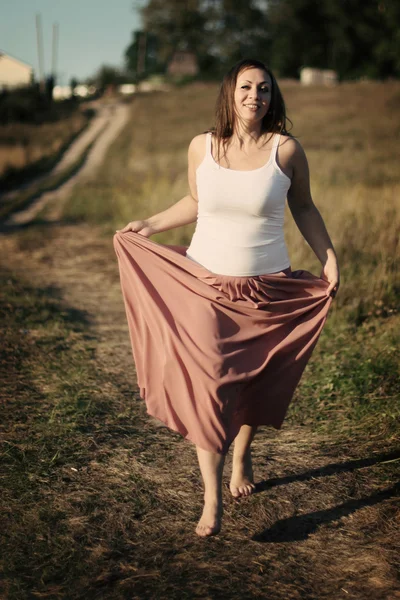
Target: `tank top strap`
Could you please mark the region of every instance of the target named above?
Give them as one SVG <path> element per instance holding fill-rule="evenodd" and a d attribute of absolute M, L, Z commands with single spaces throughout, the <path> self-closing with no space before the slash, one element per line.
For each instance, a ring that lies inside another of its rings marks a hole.
<path fill-rule="evenodd" d="M 275 133 L 274 136 L 273 144 L 271 152 L 271 157 L 273 162 L 276 163 L 277 148 L 278 148 L 280 140 L 281 135 L 279 133 Z"/>
<path fill-rule="evenodd" d="M 208 132 L 206 135 L 206 156 L 208 159 L 212 158 L 212 132 Z"/>

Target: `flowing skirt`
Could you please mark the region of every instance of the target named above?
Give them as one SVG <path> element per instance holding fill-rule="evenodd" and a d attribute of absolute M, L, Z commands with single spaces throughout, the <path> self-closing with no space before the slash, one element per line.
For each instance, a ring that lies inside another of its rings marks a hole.
<path fill-rule="evenodd" d="M 287 269 L 276 273 L 256 276 L 240 277 L 215 274 L 185 256 L 186 247 L 160 244 L 137 233 L 127 232 L 114 235 L 114 245 L 119 263 L 121 281 L 140 395 L 145 400 L 148 413 L 203 449 L 216 453 L 226 453 L 242 425 L 281 427 L 294 392 L 325 323 L 332 298 L 326 295 L 328 283 L 307 271 Z"/>

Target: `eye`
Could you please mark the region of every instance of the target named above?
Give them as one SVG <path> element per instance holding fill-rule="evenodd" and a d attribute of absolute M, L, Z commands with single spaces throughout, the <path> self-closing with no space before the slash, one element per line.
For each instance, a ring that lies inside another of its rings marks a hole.
<path fill-rule="evenodd" d="M 268 87 L 263 87 L 259 89 L 261 90 L 261 91 L 266 93 L 270 90 L 269 89 Z"/>
<path fill-rule="evenodd" d="M 241 87 L 242 89 L 249 88 L 249 86 L 245 84 L 246 85 L 242 85 Z"/>

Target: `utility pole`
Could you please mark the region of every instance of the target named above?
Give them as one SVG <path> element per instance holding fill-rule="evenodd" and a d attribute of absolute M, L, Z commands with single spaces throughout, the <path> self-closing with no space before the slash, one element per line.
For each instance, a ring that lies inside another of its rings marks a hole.
<path fill-rule="evenodd" d="M 43 43 L 42 29 L 41 18 L 41 14 L 37 12 L 36 17 L 36 23 L 37 41 L 38 59 L 39 77 L 40 89 L 43 94 L 45 90 L 44 70 L 44 66 Z"/>
<path fill-rule="evenodd" d="M 58 51 L 59 29 L 59 25 L 56 21 L 53 25 L 52 56 L 52 75 L 54 79 L 54 82 L 56 82 L 57 76 L 57 71 Z"/>

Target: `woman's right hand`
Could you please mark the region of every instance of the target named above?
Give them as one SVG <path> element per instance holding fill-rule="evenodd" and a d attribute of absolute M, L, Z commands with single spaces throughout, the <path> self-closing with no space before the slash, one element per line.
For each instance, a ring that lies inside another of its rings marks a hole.
<path fill-rule="evenodd" d="M 148 220 L 139 220 L 133 221 L 128 223 L 123 229 L 116 231 L 119 233 L 123 233 L 131 231 L 138 233 L 145 237 L 149 237 L 156 232 L 155 228 L 151 226 Z"/>

